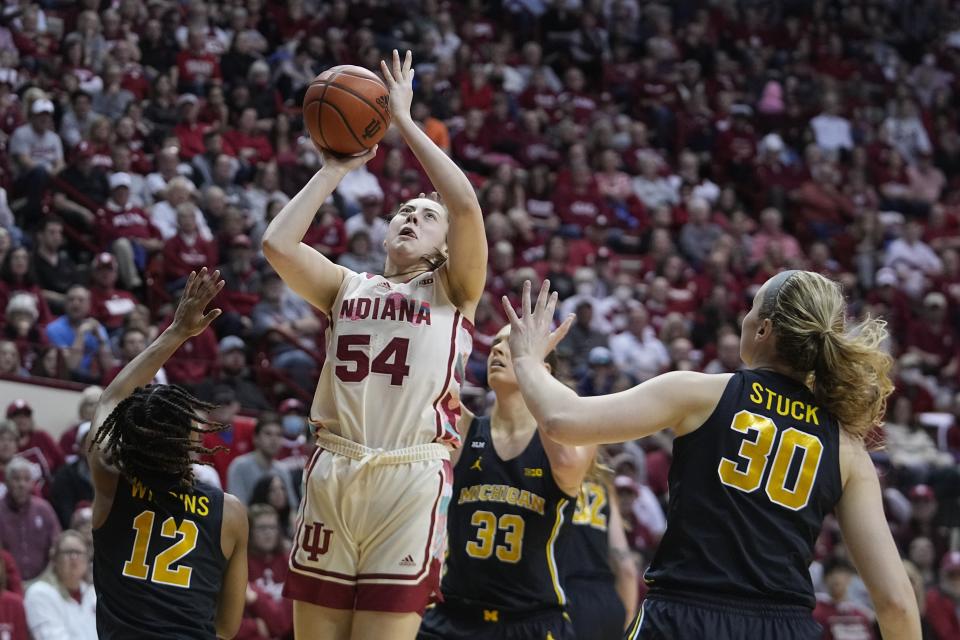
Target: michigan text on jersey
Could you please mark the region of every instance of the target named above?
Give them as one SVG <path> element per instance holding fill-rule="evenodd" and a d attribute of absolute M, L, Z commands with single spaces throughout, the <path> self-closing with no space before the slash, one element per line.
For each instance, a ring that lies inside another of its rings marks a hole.
<path fill-rule="evenodd" d="M 540 515 L 544 515 L 545 499 L 529 491 L 502 484 L 481 484 L 462 488 L 458 500 L 459 505 L 475 502 L 492 502 L 505 503 L 530 510 Z"/>

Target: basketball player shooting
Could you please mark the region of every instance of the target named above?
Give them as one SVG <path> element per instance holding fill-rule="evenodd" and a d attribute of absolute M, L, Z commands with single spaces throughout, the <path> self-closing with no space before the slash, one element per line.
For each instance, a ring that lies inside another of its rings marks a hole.
<path fill-rule="evenodd" d="M 403 58 L 394 50 L 391 64 L 380 65 L 389 93 L 391 119 L 437 189 L 439 198 L 421 196 L 402 203 L 391 219 L 385 245 L 387 258 L 383 275 L 351 272 L 301 241 L 321 204 L 331 195 L 345 174 L 371 160 L 377 149 L 345 159 L 322 150 L 324 165 L 268 226 L 263 239 L 264 256 L 293 290 L 330 317 L 326 359 L 311 410 L 311 420 L 317 427 L 318 450 L 308 464 L 285 594 L 294 600 L 295 636 L 305 638 L 415 638 L 422 613 L 438 590 L 445 535 L 445 516 L 451 490 L 450 449 L 458 447 L 459 390 L 464 363 L 472 346 L 472 320 L 486 280 L 487 246 L 480 206 L 470 182 L 450 158 L 422 132 L 410 116 L 414 74 L 410 52 Z"/>

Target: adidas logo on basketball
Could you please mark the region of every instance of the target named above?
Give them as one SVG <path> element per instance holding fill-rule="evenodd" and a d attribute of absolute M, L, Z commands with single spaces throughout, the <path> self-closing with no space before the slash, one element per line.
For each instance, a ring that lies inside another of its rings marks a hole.
<path fill-rule="evenodd" d="M 403 567 L 411 567 L 416 566 L 416 562 L 409 554 L 400 561 L 399 565 Z"/>

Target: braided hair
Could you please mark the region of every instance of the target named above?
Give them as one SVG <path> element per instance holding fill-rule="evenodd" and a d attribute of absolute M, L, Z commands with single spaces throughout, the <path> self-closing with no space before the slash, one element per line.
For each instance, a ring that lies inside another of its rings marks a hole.
<path fill-rule="evenodd" d="M 215 405 L 201 401 L 178 385 L 148 385 L 136 389 L 126 398 L 119 403 L 103 423 L 90 446 L 100 445 L 103 452 L 123 476 L 131 483 L 138 480 L 146 485 L 163 488 L 190 487 L 194 481 L 190 453 L 213 454 L 227 448 L 222 446 L 208 449 L 195 440 L 192 435 L 226 430 L 229 425 L 211 421 L 200 413 L 214 409 Z"/>

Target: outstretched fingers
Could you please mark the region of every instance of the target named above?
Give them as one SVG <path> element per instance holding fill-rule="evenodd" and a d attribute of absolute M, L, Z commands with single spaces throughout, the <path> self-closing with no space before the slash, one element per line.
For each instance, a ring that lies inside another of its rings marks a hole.
<path fill-rule="evenodd" d="M 522 291 L 521 302 L 521 309 L 522 317 L 526 319 L 532 316 L 531 301 L 531 292 L 532 284 L 530 280 L 525 280 Z"/>
<path fill-rule="evenodd" d="M 393 66 L 392 70 L 394 79 L 397 80 L 402 80 L 404 76 L 403 73 L 404 70 L 401 61 L 399 51 L 396 49 L 394 49 L 392 55 Z"/>
<path fill-rule="evenodd" d="M 192 294 L 197 278 L 197 272 L 192 270 L 188 277 L 182 294 L 181 295 L 181 300 L 185 300 L 189 299 Z"/>
<path fill-rule="evenodd" d="M 513 331 L 520 329 L 520 321 L 514 309 L 507 296 L 503 295 L 501 300 L 505 313 Z"/>
<path fill-rule="evenodd" d="M 220 279 L 220 274 L 219 270 L 215 270 L 211 275 L 204 274 L 200 279 L 200 284 L 195 296 L 205 304 L 211 300 L 219 291 L 222 286 L 222 281 Z"/>
<path fill-rule="evenodd" d="M 395 84 L 395 80 L 386 62 L 381 59 L 380 65 L 383 76 L 388 89 L 392 88 Z"/>
<path fill-rule="evenodd" d="M 206 313 L 202 318 L 201 321 L 202 328 L 205 329 L 217 318 L 222 314 L 222 310 L 219 308 L 215 308 Z"/>
<path fill-rule="evenodd" d="M 569 314 L 557 329 L 550 334 L 549 341 L 549 350 L 553 351 L 560 342 L 564 339 L 576 318 L 575 314 Z"/>

